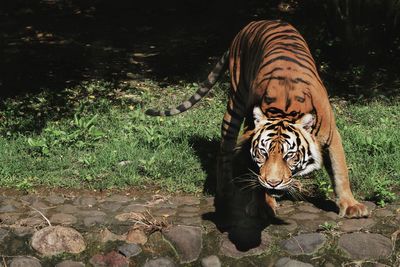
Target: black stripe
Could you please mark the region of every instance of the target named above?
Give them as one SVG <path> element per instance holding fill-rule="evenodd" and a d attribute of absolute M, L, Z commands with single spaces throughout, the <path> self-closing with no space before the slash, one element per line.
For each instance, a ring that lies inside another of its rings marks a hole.
<path fill-rule="evenodd" d="M 278 56 L 262 64 L 260 68 L 261 69 L 277 61 L 281 60 L 291 62 L 296 64 L 299 66 L 308 70 L 312 73 L 313 73 L 315 77 L 318 77 L 316 73 L 309 67 L 303 64 L 297 60 L 290 57 L 284 56 Z"/>
<path fill-rule="evenodd" d="M 236 123 L 229 122 L 224 119 L 223 118 L 223 123 L 229 127 L 230 128 L 232 128 L 236 130 L 240 130 L 240 125 L 234 124 Z"/>

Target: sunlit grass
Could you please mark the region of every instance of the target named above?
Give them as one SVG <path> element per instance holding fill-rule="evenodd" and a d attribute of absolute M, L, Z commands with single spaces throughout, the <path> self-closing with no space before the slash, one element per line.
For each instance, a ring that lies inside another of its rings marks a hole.
<path fill-rule="evenodd" d="M 55 99 L 49 93 L 18 99 L 8 100 L 0 111 L 1 118 L 0 125 L 0 150 L 0 186 L 15 187 L 25 189 L 42 185 L 54 187 L 91 188 L 97 189 L 155 185 L 169 191 L 202 192 L 207 175 L 215 173 L 217 144 L 219 139 L 220 125 L 225 107 L 227 84 L 221 84 L 214 89 L 213 93 L 193 109 L 179 116 L 163 118 L 145 116 L 143 112 L 145 107 L 166 107 L 176 104 L 196 90 L 196 84 L 180 84 L 173 88 L 161 88 L 151 81 L 143 81 L 137 84 L 115 89 L 111 84 L 99 82 L 86 83 L 61 93 L 59 98 L 65 100 L 63 106 L 50 104 L 49 99 Z M 346 151 L 353 189 L 358 195 L 386 202 L 392 200 L 391 195 L 398 187 L 400 164 L 400 132 L 398 120 L 400 116 L 400 106 L 398 100 L 372 102 L 364 104 L 337 104 L 335 110 L 338 124 Z M 323 174 L 318 174 L 319 187 L 326 187 Z M 328 192 L 330 188 L 320 188 Z"/>

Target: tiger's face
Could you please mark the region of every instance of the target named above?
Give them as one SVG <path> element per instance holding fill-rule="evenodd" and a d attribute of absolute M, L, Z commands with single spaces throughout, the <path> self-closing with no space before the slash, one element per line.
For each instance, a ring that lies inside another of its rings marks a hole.
<path fill-rule="evenodd" d="M 258 166 L 260 171 L 258 179 L 262 186 L 273 193 L 281 193 L 294 185 L 295 181 L 292 177 L 304 175 L 321 167 L 321 153 L 318 143 L 315 138 L 311 133 L 312 127 L 314 124 L 314 116 L 310 114 L 305 115 L 296 121 L 292 121 L 284 118 L 267 118 L 263 113 L 259 107 L 255 107 L 253 111 L 255 122 L 255 127 L 254 134 L 251 145 L 251 154 L 252 158 Z"/>

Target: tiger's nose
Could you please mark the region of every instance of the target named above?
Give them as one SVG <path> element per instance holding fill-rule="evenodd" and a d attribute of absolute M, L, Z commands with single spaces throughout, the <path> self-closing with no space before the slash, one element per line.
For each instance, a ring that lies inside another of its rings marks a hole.
<path fill-rule="evenodd" d="M 281 184 L 282 182 L 282 180 L 267 180 L 268 185 L 269 185 L 274 188 Z"/>

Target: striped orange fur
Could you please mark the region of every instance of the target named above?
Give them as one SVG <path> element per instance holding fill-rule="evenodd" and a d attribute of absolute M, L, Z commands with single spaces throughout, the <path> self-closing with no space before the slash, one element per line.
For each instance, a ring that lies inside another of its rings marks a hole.
<path fill-rule="evenodd" d="M 268 136 L 278 135 L 279 144 L 264 142 L 273 147 L 262 157 L 257 159 L 261 152 L 252 153 L 253 159 L 257 162 L 260 169 L 261 184 L 265 183 L 266 187 L 270 189 L 280 182 L 288 180 L 295 174 L 289 164 L 297 164 L 289 161 L 307 154 L 299 152 L 301 147 L 311 147 L 304 142 L 314 142 L 319 152 L 324 155 L 324 163 L 331 175 L 341 216 L 354 217 L 363 217 L 369 215 L 366 206 L 356 201 L 351 191 L 345 157 L 340 136 L 337 130 L 333 113 L 326 90 L 320 78 L 313 58 L 306 42 L 300 33 L 290 24 L 280 21 L 256 21 L 250 23 L 239 32 L 234 39 L 229 50 L 222 57 L 194 95 L 174 109 L 164 111 L 146 110 L 146 114 L 158 116 L 179 114 L 189 109 L 210 91 L 212 87 L 225 70 L 229 69 L 231 84 L 229 97 L 221 128 L 222 137 L 218 162 L 217 195 L 222 198 L 232 192 L 232 169 L 233 151 L 236 145 L 240 128 L 244 121 L 245 137 L 252 138 L 253 150 L 265 150 L 257 140 L 272 122 L 286 121 L 285 127 L 270 128 Z M 293 136 L 302 132 L 305 136 L 300 143 L 292 142 L 292 146 L 281 145 L 288 142 L 289 134 L 284 132 L 291 127 Z M 312 124 L 307 126 L 299 126 L 299 121 L 306 116 L 312 116 Z M 267 189 L 266 194 L 266 203 L 276 203 Z M 259 124 L 254 120 L 253 111 L 260 117 L 264 124 Z M 293 157 L 288 156 L 288 146 L 292 151 Z"/>

